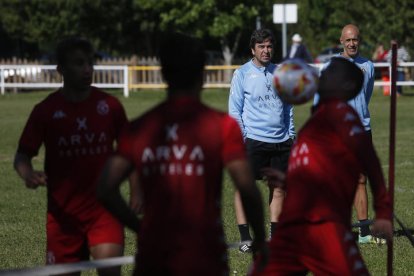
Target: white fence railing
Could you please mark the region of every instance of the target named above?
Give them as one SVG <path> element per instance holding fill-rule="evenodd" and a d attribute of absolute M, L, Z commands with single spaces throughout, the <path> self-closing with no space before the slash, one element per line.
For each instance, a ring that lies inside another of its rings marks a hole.
<path fill-rule="evenodd" d="M 113 88 L 122 89 L 125 97 L 129 97 L 129 89 L 152 88 L 164 88 L 165 86 L 160 75 L 160 66 L 138 66 L 116 65 L 94 65 L 94 76 L 93 85 L 102 88 Z M 2 95 L 5 94 L 6 89 L 34 89 L 57 88 L 62 86 L 62 81 L 60 76 L 56 70 L 56 65 L 0 65 L 0 90 Z M 206 66 L 205 84 L 204 87 L 209 88 L 229 88 L 231 75 L 238 66 Z M 398 65 L 410 70 L 409 78 L 405 81 L 399 81 L 396 85 L 403 86 L 414 86 L 414 62 L 405 62 Z M 375 80 L 374 86 L 391 86 L 390 81 Z M 381 68 L 385 67 L 390 69 L 390 63 L 374 63 L 375 68 Z M 321 64 L 312 64 L 316 67 L 320 68 Z"/>
<path fill-rule="evenodd" d="M 0 65 L 0 90 L 2 95 L 4 95 L 6 88 L 22 88 L 31 89 L 54 88 L 62 87 L 62 80 L 56 69 L 56 65 Z M 128 65 L 94 65 L 94 82 L 92 85 L 102 88 L 114 88 L 123 89 L 123 93 L 126 98 L 129 94 L 128 83 Z"/>

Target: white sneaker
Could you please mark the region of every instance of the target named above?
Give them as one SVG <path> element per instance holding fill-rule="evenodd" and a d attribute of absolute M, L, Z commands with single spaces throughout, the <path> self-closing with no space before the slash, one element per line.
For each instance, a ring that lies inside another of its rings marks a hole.
<path fill-rule="evenodd" d="M 251 240 L 248 240 L 240 242 L 239 249 L 240 252 L 245 253 L 252 253 L 252 242 Z"/>

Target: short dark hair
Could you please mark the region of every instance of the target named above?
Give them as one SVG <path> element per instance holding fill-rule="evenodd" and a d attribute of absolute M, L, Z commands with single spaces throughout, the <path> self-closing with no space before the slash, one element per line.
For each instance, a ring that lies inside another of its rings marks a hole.
<path fill-rule="evenodd" d="M 333 57 L 330 62 L 328 66 L 321 72 L 319 83 L 318 93 L 320 94 L 321 98 L 324 97 L 328 98 L 333 97 L 338 97 L 345 100 L 349 100 L 355 97 L 360 91 L 362 87 L 364 80 L 364 73 L 357 65 L 350 61 L 345 58 L 339 57 Z"/>
<path fill-rule="evenodd" d="M 56 57 L 57 65 L 60 66 L 64 65 L 66 61 L 67 55 L 69 53 L 75 50 L 80 50 L 86 53 L 90 54 L 94 54 L 94 50 L 92 44 L 86 39 L 81 37 L 75 36 L 71 37 L 68 37 L 63 39 L 57 44 L 56 51 Z"/>
<path fill-rule="evenodd" d="M 161 45 L 159 53 L 163 76 L 167 83 L 170 89 L 188 89 L 193 88 L 195 84 L 203 82 L 203 75 L 206 57 L 203 44 L 199 39 L 178 33 L 172 33 L 164 36 Z"/>
<path fill-rule="evenodd" d="M 250 39 L 250 48 L 253 50 L 256 44 L 257 43 L 261 43 L 265 41 L 266 40 L 271 40 L 269 41 L 273 44 L 275 43 L 275 39 L 273 34 L 270 30 L 266 29 L 260 29 L 253 31 L 253 32 Z"/>

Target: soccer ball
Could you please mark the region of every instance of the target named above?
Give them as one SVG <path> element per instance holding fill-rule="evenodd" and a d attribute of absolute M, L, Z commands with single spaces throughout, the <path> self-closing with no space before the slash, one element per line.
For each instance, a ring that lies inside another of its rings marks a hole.
<path fill-rule="evenodd" d="M 277 94 L 284 102 L 295 105 L 302 104 L 306 102 L 314 96 L 318 88 L 318 83 L 319 79 L 317 70 L 299 59 L 292 59 L 282 62 L 275 70 L 273 76 L 273 84 Z"/>

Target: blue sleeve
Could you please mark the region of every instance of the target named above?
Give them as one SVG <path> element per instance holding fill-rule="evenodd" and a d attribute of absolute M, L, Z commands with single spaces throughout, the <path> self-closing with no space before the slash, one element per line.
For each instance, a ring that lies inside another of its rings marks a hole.
<path fill-rule="evenodd" d="M 296 133 L 294 125 L 293 112 L 294 114 L 293 110 L 293 106 L 291 105 L 290 104 L 288 111 L 289 109 L 289 137 L 294 138 L 292 137 L 296 137 Z"/>
<path fill-rule="evenodd" d="M 243 76 L 240 70 L 236 70 L 233 75 L 230 91 L 228 105 L 228 109 L 229 115 L 235 119 L 238 123 L 241 129 L 244 138 L 246 136 L 246 132 L 244 126 L 242 117 L 244 102 Z"/>
<path fill-rule="evenodd" d="M 285 123 L 288 127 L 289 137 L 291 138 L 296 136 L 295 127 L 294 128 L 293 110 L 293 106 L 289 104 L 284 104 L 284 117 Z"/>
<path fill-rule="evenodd" d="M 370 62 L 370 74 L 366 89 L 366 93 L 365 98 L 367 104 L 369 103 L 373 92 L 374 82 L 375 77 L 374 74 L 374 67 L 373 63 Z"/>
<path fill-rule="evenodd" d="M 318 92 L 316 92 L 313 99 L 313 106 L 316 106 L 318 104 L 320 96 L 319 96 Z"/>

